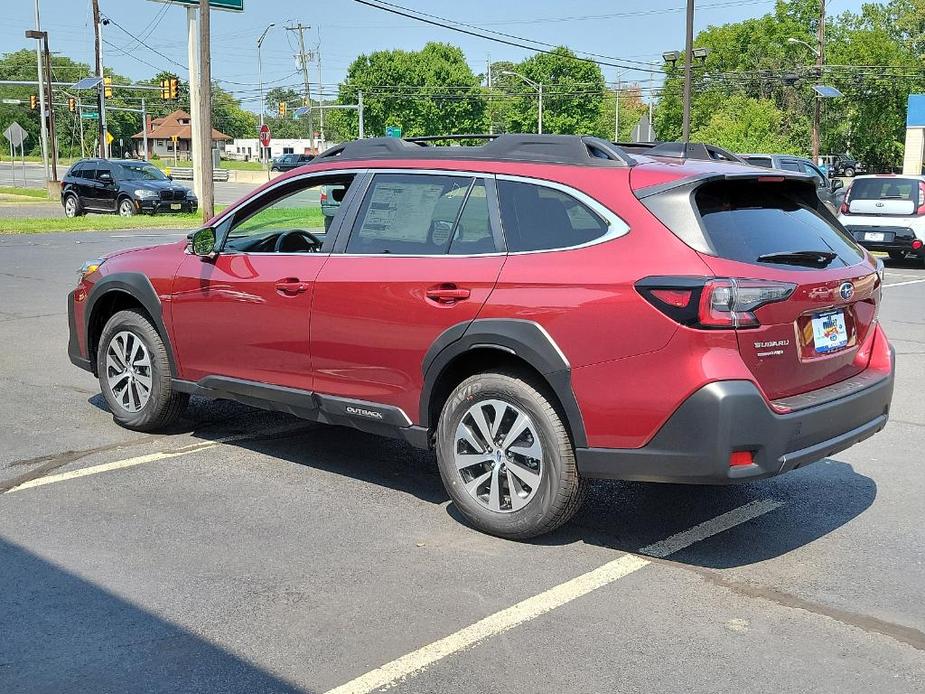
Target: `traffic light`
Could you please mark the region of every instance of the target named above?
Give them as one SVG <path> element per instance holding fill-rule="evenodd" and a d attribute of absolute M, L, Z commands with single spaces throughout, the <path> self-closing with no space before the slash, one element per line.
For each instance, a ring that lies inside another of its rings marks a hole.
<path fill-rule="evenodd" d="M 279 117 L 283 118 L 286 117 L 287 111 L 287 106 L 286 102 L 279 102 L 278 109 Z"/>
<path fill-rule="evenodd" d="M 76 98 L 72 97 L 68 97 L 68 110 L 71 112 L 77 112 L 77 103 Z"/>
<path fill-rule="evenodd" d="M 178 78 L 169 78 L 167 79 L 161 80 L 160 84 L 161 90 L 161 97 L 166 100 L 176 100 L 178 97 Z"/>
<path fill-rule="evenodd" d="M 161 94 L 161 98 L 165 100 L 170 98 L 169 84 L 169 80 L 164 79 L 160 81 Z"/>
<path fill-rule="evenodd" d="M 104 97 L 108 99 L 112 97 L 113 93 L 112 86 L 112 77 L 104 77 Z"/>
<path fill-rule="evenodd" d="M 29 99 L 30 107 L 31 110 L 38 110 L 38 97 L 35 95 L 30 95 Z"/>

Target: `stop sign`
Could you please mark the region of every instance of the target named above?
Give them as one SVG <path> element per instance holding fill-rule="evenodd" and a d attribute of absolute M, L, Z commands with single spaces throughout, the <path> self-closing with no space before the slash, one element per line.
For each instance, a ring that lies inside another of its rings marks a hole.
<path fill-rule="evenodd" d="M 259 138 L 260 144 L 264 147 L 269 147 L 271 140 L 271 135 L 269 126 L 266 124 L 262 124 L 259 129 Z"/>

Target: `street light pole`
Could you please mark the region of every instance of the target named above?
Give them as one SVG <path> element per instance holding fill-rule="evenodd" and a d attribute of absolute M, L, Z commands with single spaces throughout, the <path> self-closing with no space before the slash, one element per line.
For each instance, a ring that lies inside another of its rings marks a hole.
<path fill-rule="evenodd" d="M 822 76 L 822 69 L 824 65 L 824 48 L 825 0 L 820 0 L 820 12 L 819 25 L 817 29 L 817 48 L 804 41 L 793 37 L 787 38 L 787 43 L 793 45 L 801 45 L 808 49 L 815 57 L 820 80 Z M 821 98 L 818 93 L 814 93 L 814 112 L 812 132 L 812 159 L 814 164 L 818 164 L 821 138 Z"/>
<path fill-rule="evenodd" d="M 57 143 L 55 129 L 55 124 L 53 98 L 52 75 L 50 61 L 50 53 L 48 41 L 48 35 L 47 31 L 28 30 L 24 33 L 26 38 L 39 40 L 44 54 L 44 76 L 45 92 L 48 98 L 48 123 L 49 149 L 51 172 L 51 181 L 57 182 Z"/>
<path fill-rule="evenodd" d="M 543 134 L 543 87 L 542 83 L 537 82 L 528 78 L 521 74 L 513 71 L 505 70 L 499 74 L 514 76 L 518 78 L 538 92 L 538 134 Z"/>
<path fill-rule="evenodd" d="M 36 49 L 38 76 L 38 85 L 41 125 L 41 144 L 45 179 L 48 180 L 49 176 L 49 160 L 48 137 L 46 117 L 47 115 L 46 108 L 45 79 L 43 63 L 43 52 L 41 46 L 37 44 Z M 41 32 L 39 0 L 35 0 L 35 30 Z"/>
<path fill-rule="evenodd" d="M 687 144 L 690 139 L 691 101 L 693 49 L 694 9 L 694 0 L 687 0 L 686 17 L 686 37 L 684 61 L 684 82 L 683 105 L 683 121 L 682 134 L 684 143 Z"/>
<path fill-rule="evenodd" d="M 260 101 L 260 126 L 264 126 L 265 112 L 265 101 L 262 76 L 261 47 L 264 40 L 271 28 L 275 26 L 275 23 L 270 23 L 261 34 L 257 40 L 257 63 Z M 260 161 L 263 162 L 266 160 L 266 148 L 261 145 L 261 152 Z"/>

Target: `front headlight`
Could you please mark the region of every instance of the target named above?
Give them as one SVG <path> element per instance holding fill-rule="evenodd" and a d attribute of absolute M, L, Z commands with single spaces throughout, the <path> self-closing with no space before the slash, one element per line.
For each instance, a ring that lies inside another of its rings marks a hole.
<path fill-rule="evenodd" d="M 136 189 L 134 192 L 135 196 L 140 199 L 147 199 L 156 198 L 160 196 L 156 191 L 145 189 Z"/>
<path fill-rule="evenodd" d="M 198 199 L 193 191 L 187 191 L 186 196 L 187 200 L 194 201 Z"/>
<path fill-rule="evenodd" d="M 88 275 L 98 270 L 101 265 L 105 262 L 105 258 L 96 258 L 87 261 L 83 264 L 78 272 L 78 284 Z"/>

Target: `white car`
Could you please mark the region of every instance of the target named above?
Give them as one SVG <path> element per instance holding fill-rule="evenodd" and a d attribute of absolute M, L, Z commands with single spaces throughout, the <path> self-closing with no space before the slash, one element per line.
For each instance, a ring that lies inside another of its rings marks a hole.
<path fill-rule="evenodd" d="M 852 181 L 840 209 L 838 218 L 859 244 L 872 251 L 887 252 L 892 259 L 899 260 L 911 255 L 925 260 L 925 176 L 913 176 L 880 174 L 859 176 Z"/>

